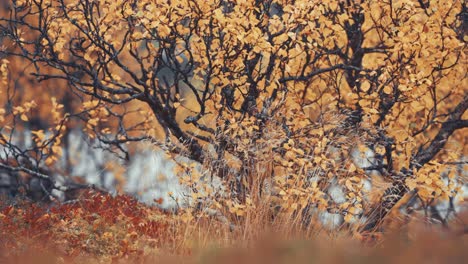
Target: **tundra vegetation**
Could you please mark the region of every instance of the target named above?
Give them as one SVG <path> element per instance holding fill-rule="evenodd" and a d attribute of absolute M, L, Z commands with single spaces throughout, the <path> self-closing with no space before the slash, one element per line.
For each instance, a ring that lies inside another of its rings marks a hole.
<path fill-rule="evenodd" d="M 468 9 L 466 1 L 385 0 L 349 1 L 342 0 L 308 1 L 268 0 L 264 1 L 146 0 L 7 0 L 0 5 L 0 187 L 4 198 L 0 213 L 0 246 L 15 249 L 8 253 L 15 255 L 27 245 L 45 246 L 30 241 L 45 238 L 68 258 L 92 257 L 109 260 L 126 256 L 138 258 L 165 251 L 177 254 L 191 254 L 197 246 L 247 244 L 264 232 L 271 231 L 290 237 L 347 237 L 367 242 L 380 242 L 384 234 L 404 230 L 406 240 L 414 238 L 419 223 L 427 229 L 442 227 L 451 234 L 464 235 L 467 227 L 463 214 L 467 174 L 468 80 L 467 73 Z M 148 204 L 142 204 L 124 194 L 125 190 Z M 88 169 L 92 166 L 95 172 L 91 181 Z M 168 164 L 159 162 L 162 155 Z"/>

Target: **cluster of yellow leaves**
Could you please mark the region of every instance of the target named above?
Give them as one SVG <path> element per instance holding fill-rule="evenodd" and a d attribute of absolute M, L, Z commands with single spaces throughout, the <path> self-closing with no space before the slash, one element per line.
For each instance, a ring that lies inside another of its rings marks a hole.
<path fill-rule="evenodd" d="M 5 59 L 2 59 L 0 65 L 0 78 L 2 85 L 7 85 L 8 83 L 8 68 L 9 60 Z M 1 94 L 1 89 L 0 92 Z"/>
<path fill-rule="evenodd" d="M 395 51 L 390 59 L 388 68 L 397 66 L 397 60 L 405 59 L 415 55 L 415 64 L 405 67 L 404 78 L 400 79 L 398 90 L 409 100 L 395 105 L 395 112 L 399 113 L 398 117 L 392 115 L 388 117 L 389 131 L 399 131 L 400 135 L 396 138 L 398 142 L 405 142 L 416 131 L 424 125 L 426 118 L 434 114 L 433 109 L 437 103 L 437 111 L 448 111 L 466 92 L 465 84 L 466 63 L 457 63 L 458 59 L 463 61 L 466 56 L 462 50 L 465 45 L 457 39 L 456 33 L 452 27 L 458 11 L 459 5 L 458 1 L 438 2 L 433 4 L 429 10 L 429 16 L 413 7 L 414 2 L 399 1 L 398 5 L 404 7 L 401 14 L 402 26 L 397 29 L 397 35 L 391 38 Z M 426 135 L 420 135 L 414 139 L 419 143 L 426 139 Z M 439 118 L 434 121 L 443 121 Z M 442 71 L 436 70 L 446 68 Z"/>
<path fill-rule="evenodd" d="M 460 180 L 457 176 L 457 171 L 452 167 L 435 162 L 420 168 L 416 173 L 414 178 L 411 178 L 406 181 L 407 186 L 411 189 L 418 188 L 418 194 L 422 200 L 428 203 L 435 200 L 447 200 L 451 197 L 454 197 L 460 190 L 461 186 L 458 181 Z M 445 178 L 441 178 L 440 171 L 442 171 L 446 174 Z"/>
<path fill-rule="evenodd" d="M 225 204 L 231 214 L 241 217 L 246 215 L 246 213 L 250 210 L 254 210 L 256 206 L 252 206 L 251 199 L 249 198 L 247 198 L 245 204 L 232 201 L 225 201 Z"/>
<path fill-rule="evenodd" d="M 251 139 L 255 137 L 256 133 L 258 133 L 259 127 L 256 123 L 256 119 L 253 117 L 249 117 L 251 118 L 246 118 L 242 120 L 237 120 L 234 118 L 230 120 L 231 125 L 229 127 L 224 133 L 229 136 L 232 140 L 231 142 L 238 148 L 234 151 L 243 152 L 247 158 L 249 150 L 253 151 L 247 147 L 251 144 Z"/>
<path fill-rule="evenodd" d="M 3 108 L 0 108 L 0 122 L 4 122 L 5 121 L 5 117 L 4 116 L 6 112 L 7 111 Z"/>
<path fill-rule="evenodd" d="M 361 215 L 364 212 L 363 207 L 365 194 L 363 179 L 365 176 L 363 172 L 360 172 L 357 176 L 353 176 L 342 180 L 346 188 L 347 192 L 346 196 L 347 200 L 346 202 L 340 205 L 340 209 L 346 211 L 346 216 L 345 214 L 344 220 L 349 223 L 356 219 L 356 217 Z M 356 172 L 355 167 L 354 169 L 352 164 L 349 172 Z"/>
<path fill-rule="evenodd" d="M 17 106 L 13 108 L 13 113 L 15 116 L 19 115 L 21 120 L 27 122 L 25 121 L 29 121 L 27 114 L 31 112 L 30 111 L 36 107 L 37 107 L 37 105 L 34 100 L 30 102 L 26 102 L 21 106 Z"/>
<path fill-rule="evenodd" d="M 63 108 L 63 105 L 58 103 L 56 98 L 52 96 L 51 101 L 52 105 L 50 110 L 53 124 L 49 129 L 49 131 L 40 130 L 32 131 L 33 139 L 35 143 L 36 147 L 41 149 L 42 154 L 46 156 L 45 163 L 47 166 L 51 166 L 61 157 L 62 153 L 62 143 L 63 133 L 66 129 L 65 120 L 66 122 L 67 115 L 64 116 L 61 112 Z"/>
<path fill-rule="evenodd" d="M 7 86 L 8 84 L 8 67 L 9 61 L 6 59 L 2 59 L 0 65 L 0 77 L 1 85 L 3 86 Z M 0 108 L 0 122 L 4 122 L 5 118 L 4 116 L 6 111 L 5 110 L 4 108 Z M 0 88 L 0 95 L 2 94 L 2 90 L 4 90 Z"/>
<path fill-rule="evenodd" d="M 62 139 L 64 135 L 64 131 L 66 130 L 66 126 L 65 122 L 67 121 L 68 113 L 62 114 L 64 106 L 63 104 L 58 103 L 56 98 L 52 96 L 51 100 L 52 106 L 51 111 L 54 127 L 48 129 L 56 135 L 51 143 L 50 150 L 45 148 L 44 154 L 48 155 L 45 161 L 46 165 L 49 166 L 53 165 L 60 158 L 62 154 Z"/>
<path fill-rule="evenodd" d="M 323 191 L 318 186 L 317 182 L 314 182 L 308 186 L 304 184 L 301 185 L 297 183 L 297 180 L 286 179 L 283 177 L 275 177 L 276 188 L 279 189 L 278 194 L 281 200 L 276 204 L 281 206 L 282 212 L 290 214 L 304 209 L 311 205 L 316 207 L 320 210 L 327 210 L 328 201 Z"/>
<path fill-rule="evenodd" d="M 53 97 L 51 99 L 52 106 L 51 113 L 53 122 L 58 125 L 64 118 L 60 111 L 64 108 L 64 105 L 57 102 L 57 98 Z M 57 130 L 60 128 L 56 127 Z"/>
<path fill-rule="evenodd" d="M 91 137 L 89 138 L 94 138 L 95 136 L 95 132 L 94 132 L 98 125 L 102 122 L 106 122 L 109 115 L 109 111 L 106 109 L 106 105 L 100 104 L 98 100 L 89 100 L 91 101 L 87 101 L 82 104 L 82 110 L 88 114 L 89 116 L 86 126 L 84 129 L 86 133 Z M 108 133 L 110 130 L 109 128 L 105 128 L 101 131 Z"/>
<path fill-rule="evenodd" d="M 62 136 L 61 133 L 54 137 L 51 133 L 47 133 L 42 130 L 35 130 L 31 132 L 36 146 L 41 149 L 41 153 L 46 156 L 45 163 L 48 166 L 52 166 L 61 156 L 63 152 L 62 149 L 62 144 L 61 140 Z"/>

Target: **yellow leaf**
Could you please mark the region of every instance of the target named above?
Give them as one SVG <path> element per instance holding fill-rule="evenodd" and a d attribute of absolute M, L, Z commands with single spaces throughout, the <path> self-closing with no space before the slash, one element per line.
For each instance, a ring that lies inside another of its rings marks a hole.
<path fill-rule="evenodd" d="M 15 107 L 13 112 L 15 115 L 19 113 L 23 113 L 25 110 L 23 107 L 19 106 L 17 107 Z"/>
<path fill-rule="evenodd" d="M 353 221 L 353 215 L 351 214 L 347 214 L 344 218 L 345 222 L 350 223 Z"/>
<path fill-rule="evenodd" d="M 383 90 L 385 94 L 392 94 L 393 90 L 390 86 L 385 86 Z"/>
<path fill-rule="evenodd" d="M 56 145 L 55 144 L 52 148 L 52 152 L 58 155 L 61 155 L 62 153 L 62 148 L 60 146 Z"/>
<path fill-rule="evenodd" d="M 28 121 L 28 117 L 24 114 L 23 113 L 20 117 L 21 120 L 24 121 Z"/>
<path fill-rule="evenodd" d="M 53 156 L 48 157 L 45 161 L 46 165 L 49 166 L 50 166 L 54 163 L 55 159 Z"/>
<path fill-rule="evenodd" d="M 295 150 L 297 154 L 302 155 L 304 155 L 305 154 L 303 150 L 298 148 L 293 149 Z"/>
<path fill-rule="evenodd" d="M 293 151 L 290 150 L 286 152 L 285 157 L 287 160 L 294 160 L 296 156 Z"/>
<path fill-rule="evenodd" d="M 364 92 L 370 91 L 368 90 L 371 88 L 371 84 L 367 81 L 364 81 L 361 85 L 361 90 Z"/>
<path fill-rule="evenodd" d="M 363 99 L 359 101 L 359 105 L 364 108 L 369 107 L 371 103 L 371 102 L 372 101 Z"/>
<path fill-rule="evenodd" d="M 356 176 L 353 177 L 351 177 L 350 180 L 356 183 L 359 183 L 361 180 L 362 179 Z"/>
<path fill-rule="evenodd" d="M 429 185 L 430 184 L 432 183 L 432 179 L 428 177 L 425 179 L 425 183 Z"/>
<path fill-rule="evenodd" d="M 32 131 L 31 133 L 36 136 L 39 141 L 43 141 L 45 138 L 45 134 L 43 130 L 38 130 L 36 131 Z"/>

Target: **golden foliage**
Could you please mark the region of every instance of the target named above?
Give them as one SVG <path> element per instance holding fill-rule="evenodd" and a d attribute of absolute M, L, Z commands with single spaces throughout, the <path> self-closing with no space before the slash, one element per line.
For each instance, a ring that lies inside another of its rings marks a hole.
<path fill-rule="evenodd" d="M 456 187 L 443 182 L 441 176 L 448 168 L 445 164 L 458 161 L 467 154 L 467 138 L 463 134 L 468 86 L 466 55 L 466 35 L 460 36 L 462 2 L 458 1 L 432 1 L 430 7 L 421 6 L 420 1 L 399 0 L 395 1 L 215 1 L 193 0 L 159 1 L 96 0 L 92 1 L 25 1 L 17 1 L 14 15 L 26 23 L 16 23 L 2 19 L 15 25 L 9 33 L 10 39 L 2 50 L 7 54 L 29 60 L 35 69 L 24 70 L 42 80 L 56 79 L 57 87 L 47 88 L 50 93 L 37 94 L 21 79 L 24 98 L 17 98 L 9 118 L 0 107 L 0 120 L 6 129 L 16 121 L 26 124 L 37 106 L 39 115 L 49 122 L 50 138 L 43 128 L 33 131 L 35 144 L 42 147 L 46 165 L 51 166 L 61 154 L 59 146 L 65 129 L 72 116 L 85 122 L 84 129 L 90 138 L 103 139 L 110 135 L 116 136 L 111 141 L 117 145 L 145 139 L 165 147 L 168 151 L 185 155 L 203 164 L 213 174 L 219 174 L 227 185 L 237 181 L 239 187 L 229 194 L 236 199 L 213 203 L 240 217 L 256 209 L 257 186 L 270 181 L 272 197 L 282 213 L 294 216 L 309 206 L 322 210 L 337 210 L 348 223 L 355 221 L 372 202 L 366 200 L 365 182 L 370 171 L 378 171 L 389 181 L 395 181 L 395 176 L 410 170 L 404 182 L 409 189 L 418 187 L 422 200 L 452 197 Z M 378 169 L 359 168 L 348 156 L 360 143 L 383 157 Z M 12 82 L 11 72 L 20 72 L 20 62 L 9 58 L 0 65 L 3 95 Z M 344 188 L 346 203 L 335 203 L 327 193 L 330 183 L 335 181 Z M 80 96 L 77 104 L 65 106 L 64 81 Z M 192 187 L 200 175 L 194 175 L 185 183 Z M 462 125 L 449 132 L 443 130 L 457 122 Z M 49 100 L 56 88 L 60 94 Z M 7 134 L 0 130 L 3 142 Z"/>

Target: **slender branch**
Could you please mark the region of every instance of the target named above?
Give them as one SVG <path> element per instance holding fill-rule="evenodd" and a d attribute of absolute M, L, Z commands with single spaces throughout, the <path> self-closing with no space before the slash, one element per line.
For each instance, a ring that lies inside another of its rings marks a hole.
<path fill-rule="evenodd" d="M 455 130 L 464 128 L 468 128 L 468 120 L 462 120 L 460 119 L 467 109 L 468 107 L 468 95 L 465 95 L 464 99 L 456 106 L 454 110 L 449 116 L 447 120 L 443 123 L 438 133 L 435 137 L 431 142 L 427 148 L 421 148 L 415 156 L 412 162 L 412 166 L 421 167 L 428 162 L 433 159 L 436 154 L 444 147 L 449 137 L 453 134 Z"/>
<path fill-rule="evenodd" d="M 318 69 L 306 75 L 302 76 L 292 76 L 284 77 L 280 79 L 279 80 L 280 83 L 284 83 L 290 81 L 306 81 L 315 76 L 324 73 L 339 69 L 346 70 L 367 71 L 367 70 L 357 67 L 349 65 L 342 64 L 338 64 L 333 66 L 325 68 Z"/>
<path fill-rule="evenodd" d="M 9 166 L 10 165 L 0 163 L 0 168 L 7 170 L 11 172 L 18 172 L 20 171 L 25 172 L 35 177 L 41 178 L 43 179 L 52 180 L 51 177 L 45 174 L 35 171 L 32 170 L 21 166 L 17 167 Z"/>

